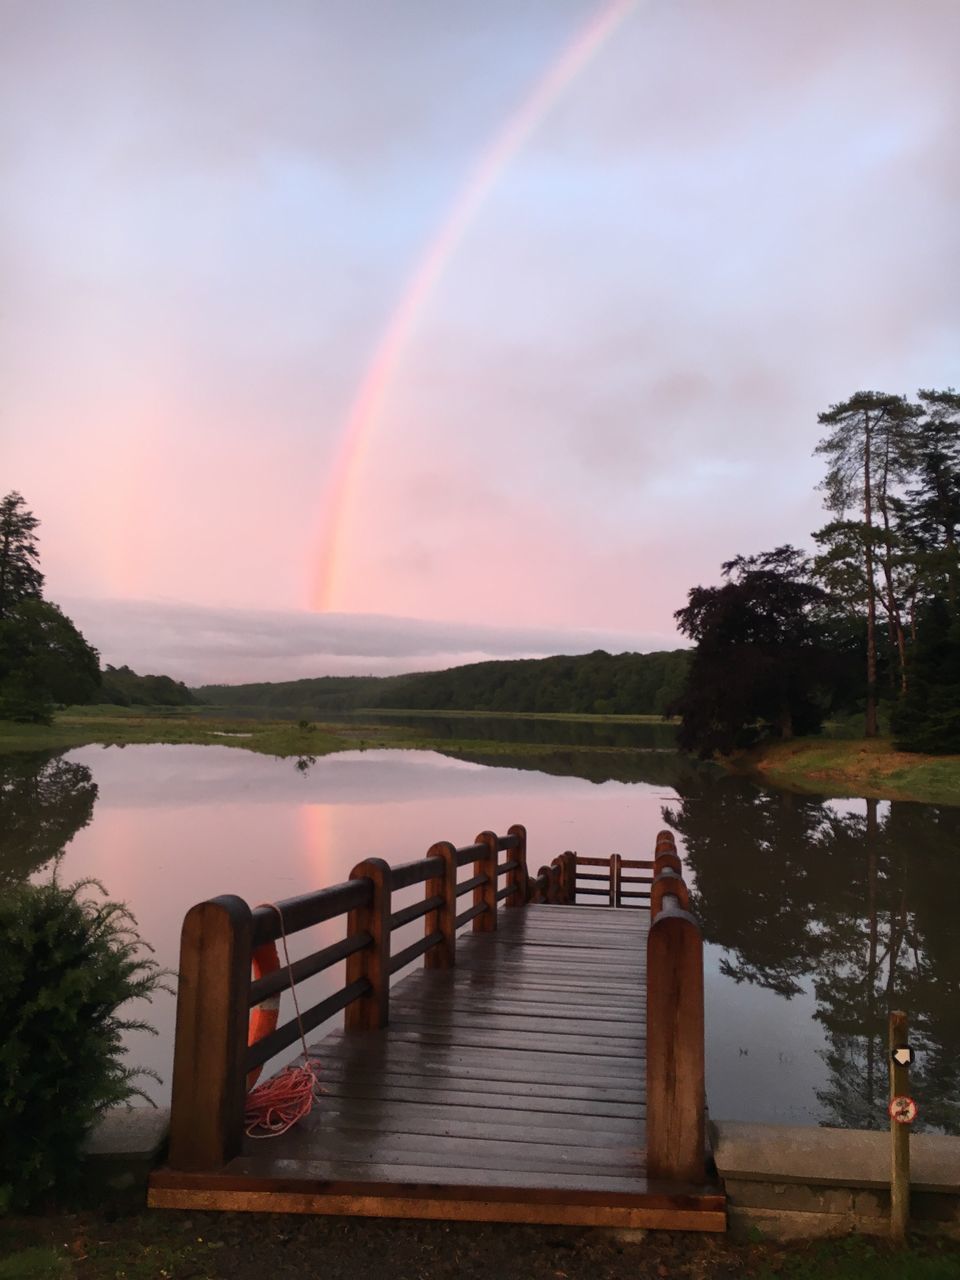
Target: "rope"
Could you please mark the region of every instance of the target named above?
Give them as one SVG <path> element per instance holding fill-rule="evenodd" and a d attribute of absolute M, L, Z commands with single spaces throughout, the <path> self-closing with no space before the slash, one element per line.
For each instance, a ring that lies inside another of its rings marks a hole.
<path fill-rule="evenodd" d="M 274 902 L 259 905 L 272 907 L 279 917 L 283 949 L 303 1052 L 303 1065 L 293 1064 L 253 1089 L 246 1097 L 244 1120 L 246 1135 L 252 1138 L 263 1138 L 281 1135 L 310 1113 L 315 1099 L 322 1091 L 319 1082 L 319 1062 L 309 1056 L 288 950 L 282 912 Z"/>

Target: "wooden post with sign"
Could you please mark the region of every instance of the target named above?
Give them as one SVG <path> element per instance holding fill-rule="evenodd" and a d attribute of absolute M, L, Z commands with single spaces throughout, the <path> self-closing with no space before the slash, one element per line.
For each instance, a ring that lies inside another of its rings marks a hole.
<path fill-rule="evenodd" d="M 907 1039 L 907 1013 L 900 1011 L 890 1011 L 888 1032 L 890 1057 L 890 1117 L 892 1147 L 891 1178 L 891 1208 L 890 1231 L 891 1239 L 898 1244 L 905 1243 L 909 1212 L 909 1198 L 910 1160 L 909 1147 L 910 1125 L 916 1110 L 909 1098 L 909 1066 L 911 1055 Z"/>

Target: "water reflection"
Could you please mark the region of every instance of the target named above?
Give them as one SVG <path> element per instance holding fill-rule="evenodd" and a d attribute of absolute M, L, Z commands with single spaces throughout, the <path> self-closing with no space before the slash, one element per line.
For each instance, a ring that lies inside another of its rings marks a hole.
<path fill-rule="evenodd" d="M 190 904 L 229 891 L 257 904 L 342 880 L 361 857 L 378 856 L 396 862 L 419 856 L 438 838 L 466 843 L 478 830 L 527 823 L 535 868 L 565 848 L 642 857 L 664 821 L 676 829 L 707 940 L 708 1090 L 713 1115 L 729 1119 L 785 1120 L 862 1127 L 884 1126 L 887 1084 L 886 1013 L 893 1006 L 907 1009 L 917 1056 L 910 1084 L 922 1107 L 918 1124 L 960 1134 L 960 933 L 953 919 L 960 888 L 960 809 L 873 801 L 834 801 L 768 790 L 666 751 L 631 752 L 558 748 L 547 752 L 451 745 L 447 752 L 367 750 L 290 761 L 214 746 L 139 746 L 0 757 L 0 884 L 43 872 L 65 845 L 64 877 L 95 876 L 132 908 L 163 966 L 176 967 L 180 923 Z M 160 1041 L 131 1043 L 131 1060 L 153 1066 L 169 1080 L 174 1008 L 158 1000 L 151 1017 L 161 1031 Z M 306 951 L 336 940 L 330 936 L 296 938 Z M 334 991 L 342 975 L 332 972 L 321 979 Z"/>
<path fill-rule="evenodd" d="M 90 823 L 98 793 L 90 768 L 83 764 L 65 759 L 63 752 L 43 752 L 0 756 L 0 887 L 25 879 L 47 868 L 81 829 Z"/>
<path fill-rule="evenodd" d="M 898 1007 L 910 1012 L 912 1041 L 918 1050 L 910 1086 L 925 1102 L 918 1125 L 960 1134 L 960 937 L 953 922 L 960 881 L 956 852 L 960 833 L 960 809 L 871 800 L 833 803 L 795 794 L 762 791 L 735 778 L 713 779 L 690 788 L 663 815 L 685 843 L 687 861 L 697 880 L 693 899 L 708 941 L 725 949 L 720 970 L 738 984 L 754 984 L 790 999 L 812 986 L 816 1020 L 824 1027 L 827 1083 L 816 1091 L 825 1125 L 883 1129 L 888 1086 L 887 1013 Z"/>

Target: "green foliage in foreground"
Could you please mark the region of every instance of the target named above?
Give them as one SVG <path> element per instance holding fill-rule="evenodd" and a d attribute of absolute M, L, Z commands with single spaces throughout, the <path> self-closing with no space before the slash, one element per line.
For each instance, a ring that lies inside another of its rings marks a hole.
<path fill-rule="evenodd" d="M 51 1247 L 37 1246 L 18 1251 L 14 1254 L 0 1260 L 0 1280 L 59 1280 L 72 1274 L 67 1259 Z"/>
<path fill-rule="evenodd" d="M 227 707 L 300 708 L 314 712 L 366 709 L 661 715 L 682 689 L 691 656 L 687 650 L 612 655 L 600 650 L 586 655 L 481 662 L 447 670 L 385 677 L 326 677 L 288 682 L 235 685 L 205 685 L 193 691 L 206 702 Z"/>
<path fill-rule="evenodd" d="M 842 1280 L 957 1280 L 957 1255 L 952 1251 L 939 1256 L 935 1253 L 918 1254 L 893 1248 L 888 1242 L 855 1236 L 822 1241 L 777 1259 L 775 1267 L 768 1265 L 753 1273 L 759 1280 Z"/>
<path fill-rule="evenodd" d="M 53 880 L 42 885 L 22 884 L 7 888 L 0 900 L 0 932 L 5 944 L 0 976 L 0 1113 L 5 1119 L 0 1134 L 0 1211 L 33 1206 L 55 1191 L 68 1190 L 78 1175 L 80 1146 L 95 1120 L 106 1108 L 143 1094 L 134 1081 L 143 1073 L 123 1064 L 122 1032 L 132 1029 L 152 1030 L 143 1022 L 120 1019 L 116 1011 L 131 999 L 148 998 L 163 985 L 164 975 L 155 961 L 144 955 L 132 916 L 122 905 L 108 901 L 101 886 L 92 880 L 64 887 Z"/>

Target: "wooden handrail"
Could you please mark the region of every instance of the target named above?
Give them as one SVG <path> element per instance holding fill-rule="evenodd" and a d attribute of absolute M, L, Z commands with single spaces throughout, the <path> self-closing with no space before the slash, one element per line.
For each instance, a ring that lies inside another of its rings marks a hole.
<path fill-rule="evenodd" d="M 170 1166 L 182 1170 L 218 1168 L 240 1151 L 247 1074 L 297 1042 L 300 1030 L 294 1017 L 248 1048 L 249 1009 L 340 963 L 346 964 L 343 986 L 301 1013 L 307 1033 L 342 1010 L 347 1031 L 375 1029 L 388 1023 L 391 977 L 421 957 L 429 969 L 455 966 L 457 931 L 468 925 L 477 933 L 497 929 L 497 912 L 533 902 L 573 903 L 579 894 L 608 900 L 620 908 L 628 898 L 652 912 L 647 947 L 647 1144 L 650 1175 L 697 1181 L 703 1177 L 703 996 L 702 941 L 671 834 L 659 833 L 654 860 L 582 857 L 568 849 L 532 876 L 527 870 L 527 830 L 516 824 L 505 837 L 486 830 L 461 849 L 446 841 L 432 844 L 425 857 L 393 867 L 378 857 L 359 861 L 346 882 L 251 910 L 241 899 L 229 895 L 198 904 L 187 913 L 182 932 L 170 1144 Z M 250 962 L 257 947 L 344 916 L 346 936 L 253 982 Z M 391 946 L 392 932 L 423 920 L 422 936 L 397 950 Z M 394 906 L 394 894 L 423 885 L 419 900 Z M 456 911 L 462 896 L 470 894 L 470 905 Z M 606 868 L 604 875 L 579 868 Z M 623 875 L 623 869 L 653 875 Z M 474 872 L 459 880 L 461 867 Z"/>
<path fill-rule="evenodd" d="M 359 862 L 346 882 L 252 909 L 239 898 L 227 896 L 196 905 L 187 913 L 182 930 L 171 1128 L 170 1164 L 181 1169 L 215 1168 L 239 1152 L 247 1074 L 296 1042 L 300 1033 L 294 1017 L 252 1046 L 247 1046 L 249 1009 L 345 961 L 346 973 L 342 988 L 301 1012 L 304 1029 L 308 1031 L 343 1009 L 346 1029 L 370 1029 L 388 1022 L 390 976 L 422 956 L 426 968 L 449 968 L 456 963 L 456 930 L 470 923 L 477 932 L 495 928 L 498 908 L 524 906 L 531 896 L 526 863 L 526 829 L 517 823 L 504 835 L 484 831 L 473 843 L 459 848 L 446 841 L 432 845 L 425 857 L 391 867 L 380 858 Z M 346 936 L 252 982 L 250 961 L 256 949 L 345 915 Z M 395 952 L 391 947 L 392 932 L 423 919 L 423 937 Z M 421 900 L 392 908 L 393 894 L 424 884 Z M 458 886 L 458 870 L 472 863 L 476 874 Z M 458 915 L 458 897 L 472 892 L 473 904 Z"/>
<path fill-rule="evenodd" d="M 355 908 L 367 905 L 370 895 L 370 886 L 362 881 L 351 880 L 313 893 L 284 900 L 276 904 L 282 916 L 283 925 L 273 906 L 260 905 L 252 911 L 253 932 L 252 943 L 254 948 L 279 938 L 284 931 L 289 936 L 304 929 L 337 917 Z"/>

